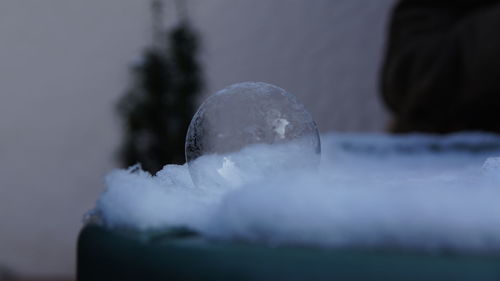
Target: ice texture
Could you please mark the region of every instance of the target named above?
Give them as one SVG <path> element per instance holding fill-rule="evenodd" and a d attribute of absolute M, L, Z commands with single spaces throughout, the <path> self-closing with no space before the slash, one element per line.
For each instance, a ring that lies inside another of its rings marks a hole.
<path fill-rule="evenodd" d="M 305 108 L 295 97 L 279 87 L 261 82 L 243 82 L 228 87 L 209 97 L 200 107 L 191 122 L 186 138 L 186 158 L 194 184 L 198 186 L 205 185 L 228 185 L 237 186 L 247 183 L 247 180 L 256 178 L 257 172 L 255 168 L 260 166 L 266 169 L 260 169 L 261 174 L 265 174 L 265 170 L 272 164 L 267 162 L 268 158 L 254 157 L 248 153 L 243 153 L 244 158 L 227 155 L 246 148 L 251 145 L 279 145 L 283 144 L 289 146 L 288 153 L 279 157 L 287 164 L 285 168 L 305 167 L 318 165 L 321 151 L 318 129 L 310 114 Z M 221 166 L 216 169 L 204 169 L 208 160 L 213 166 Z M 248 162 L 252 162 L 253 170 L 248 173 Z M 293 145 L 288 144 L 293 141 Z"/>
<path fill-rule="evenodd" d="M 128 170 L 116 170 L 106 177 L 106 190 L 97 202 L 96 211 L 101 214 L 103 223 L 109 227 L 130 228 L 143 231 L 167 229 L 182 226 L 193 229 L 208 239 L 236 240 L 272 245 L 292 245 L 325 247 L 398 248 L 431 251 L 449 251 L 500 252 L 500 137 L 486 134 L 470 133 L 442 137 L 427 135 L 398 136 L 361 134 L 330 134 L 322 136 L 322 159 L 319 168 L 279 169 L 280 165 L 273 165 L 294 146 L 257 144 L 235 153 L 208 155 L 200 165 L 207 169 L 220 170 L 223 175 L 238 181 L 239 172 L 232 163 L 238 158 L 259 157 L 268 162 L 269 174 L 258 174 L 255 179 L 244 185 L 219 184 L 196 186 L 191 182 L 187 166 L 168 165 L 156 175 L 152 176 L 135 167 Z M 253 166 L 255 162 L 249 161 L 244 168 L 247 172 L 262 169 Z"/>

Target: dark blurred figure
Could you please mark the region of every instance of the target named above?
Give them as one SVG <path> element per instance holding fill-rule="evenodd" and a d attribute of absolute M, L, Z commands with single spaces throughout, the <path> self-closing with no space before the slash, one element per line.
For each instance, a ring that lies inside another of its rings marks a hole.
<path fill-rule="evenodd" d="M 382 94 L 387 105 L 394 115 L 394 120 L 390 131 L 402 133 L 414 131 L 434 133 L 446 133 L 467 130 L 500 132 L 500 1 L 486 0 L 401 0 L 394 9 L 390 26 L 386 58 L 382 71 Z"/>

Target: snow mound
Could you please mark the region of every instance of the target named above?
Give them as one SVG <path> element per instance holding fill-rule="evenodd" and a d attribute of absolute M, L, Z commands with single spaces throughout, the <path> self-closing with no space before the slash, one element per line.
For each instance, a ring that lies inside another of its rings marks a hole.
<path fill-rule="evenodd" d="M 103 223 L 110 227 L 135 229 L 141 231 L 162 230 L 174 227 L 188 227 L 211 239 L 241 240 L 274 245 L 288 244 L 327 247 L 391 247 L 427 250 L 500 251 L 500 141 L 500 137 L 488 134 L 470 133 L 442 137 L 427 135 L 394 136 L 380 135 L 332 134 L 322 136 L 323 150 L 321 162 L 318 168 L 283 169 L 277 164 L 271 172 L 241 185 L 193 186 L 187 166 L 168 165 L 154 177 L 136 167 L 111 172 L 106 179 L 106 190 L 98 200 L 94 211 L 100 214 Z M 280 163 L 272 151 L 259 145 L 231 155 L 243 159 L 265 151 L 264 157 L 271 163 Z M 221 161 L 205 161 L 205 169 L 217 170 L 225 167 L 209 166 Z M 278 156 L 284 149 L 277 149 Z M 256 169 L 249 164 L 248 170 Z"/>

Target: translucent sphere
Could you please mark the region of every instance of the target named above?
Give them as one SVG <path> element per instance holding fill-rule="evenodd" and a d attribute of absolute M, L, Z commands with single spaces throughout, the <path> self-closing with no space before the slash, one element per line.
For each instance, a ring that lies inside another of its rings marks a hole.
<path fill-rule="evenodd" d="M 270 175 L 274 172 L 296 168 L 307 168 L 318 164 L 321 150 L 318 129 L 310 114 L 296 98 L 279 87 L 261 82 L 246 82 L 232 85 L 209 97 L 200 107 L 191 122 L 187 133 L 185 146 L 186 158 L 191 176 L 195 185 L 200 186 L 216 186 L 225 185 L 238 186 L 248 181 L 258 179 Z"/>

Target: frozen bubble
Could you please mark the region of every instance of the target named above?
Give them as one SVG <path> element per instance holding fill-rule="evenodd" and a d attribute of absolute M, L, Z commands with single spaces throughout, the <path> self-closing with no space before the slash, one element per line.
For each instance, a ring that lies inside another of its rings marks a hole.
<path fill-rule="evenodd" d="M 321 150 L 318 129 L 310 114 L 296 98 L 281 88 L 263 82 L 244 82 L 227 87 L 208 98 L 200 107 L 191 122 L 186 138 L 186 159 L 193 182 L 198 186 L 221 186 L 225 185 L 238 186 L 247 182 L 278 171 L 286 169 L 313 167 L 318 164 Z M 245 150 L 236 157 L 232 154 Z"/>

